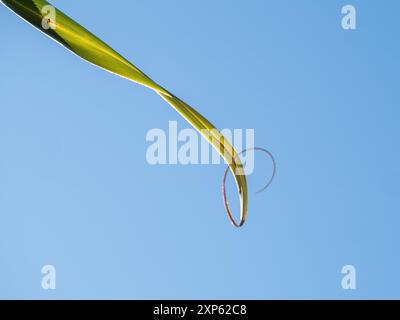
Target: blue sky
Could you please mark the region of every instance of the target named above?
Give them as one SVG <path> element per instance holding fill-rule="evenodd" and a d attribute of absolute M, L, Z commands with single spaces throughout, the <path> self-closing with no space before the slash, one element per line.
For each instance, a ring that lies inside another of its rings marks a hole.
<path fill-rule="evenodd" d="M 255 145 L 271 150 L 277 159 L 278 169 L 276 180 L 267 192 L 250 198 L 248 222 L 242 230 L 234 229 L 227 220 L 221 197 L 221 181 L 225 166 L 150 166 L 146 161 L 146 133 L 153 128 L 168 129 L 168 121 L 178 121 L 179 128 L 188 128 L 186 122 L 162 100 L 149 90 L 107 73 L 84 62 L 44 36 L 1 6 L 0 11 L 1 66 L 0 93 L 0 298 L 75 299 L 85 298 L 118 299 L 217 299 L 338 298 L 400 298 L 399 222 L 399 89 L 398 1 L 314 1 L 310 0 L 258 1 L 120 1 L 109 6 L 105 1 L 59 1 L 51 2 L 97 35 L 162 85 L 194 107 L 220 128 L 255 129 Z M 254 174 L 249 177 L 249 189 L 255 191 L 263 182 L 271 169 L 267 159 L 257 154 Z M 342 30 L 340 9 L 348 3 L 357 8 L 357 30 Z M 348 291 L 341 287 L 341 267 L 350 264 L 357 269 L 357 289 Z M 41 268 L 49 263 L 57 269 L 57 290 L 43 290 Z"/>

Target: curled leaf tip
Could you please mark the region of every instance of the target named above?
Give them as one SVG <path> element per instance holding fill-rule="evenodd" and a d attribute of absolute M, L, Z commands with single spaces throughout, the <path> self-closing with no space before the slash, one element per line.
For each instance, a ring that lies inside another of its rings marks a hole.
<path fill-rule="evenodd" d="M 229 206 L 229 203 L 227 198 L 226 189 L 226 185 L 227 175 L 230 169 L 229 164 L 225 171 L 223 178 L 222 189 L 224 205 L 228 215 L 228 217 L 233 226 L 240 228 L 245 224 L 246 220 L 246 214 L 242 214 L 243 212 L 243 198 L 241 193 L 239 192 L 240 205 L 241 209 L 241 213 L 239 222 L 236 222 L 236 219 L 234 218 Z M 271 152 L 263 148 L 257 147 L 252 148 L 248 148 L 243 150 L 238 154 L 239 156 L 247 152 L 254 151 L 260 151 L 268 155 L 272 162 L 272 172 L 271 176 L 265 185 L 255 193 L 257 194 L 261 193 L 267 189 L 272 183 L 276 175 L 276 171 L 277 167 L 275 158 Z M 246 197 L 247 199 L 247 192 Z"/>

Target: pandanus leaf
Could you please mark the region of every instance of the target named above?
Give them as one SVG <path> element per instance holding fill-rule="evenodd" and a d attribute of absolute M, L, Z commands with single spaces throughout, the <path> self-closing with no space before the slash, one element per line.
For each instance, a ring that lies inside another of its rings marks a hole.
<path fill-rule="evenodd" d="M 6 6 L 19 16 L 57 42 L 83 59 L 110 72 L 152 89 L 168 103 L 184 118 L 215 148 L 228 164 L 236 182 L 240 201 L 240 219 L 238 223 L 232 218 L 225 198 L 225 205 L 232 223 L 237 227 L 242 226 L 246 220 L 248 200 L 246 176 L 240 158 L 232 146 L 218 130 L 205 118 L 194 109 L 152 80 L 135 66 L 90 32 L 56 8 L 46 1 L 42 0 L 0 0 Z"/>

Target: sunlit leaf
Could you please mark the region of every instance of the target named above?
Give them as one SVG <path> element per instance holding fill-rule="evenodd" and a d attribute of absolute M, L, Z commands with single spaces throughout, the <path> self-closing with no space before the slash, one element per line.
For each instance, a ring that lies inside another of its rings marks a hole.
<path fill-rule="evenodd" d="M 94 35 L 46 1 L 42 0 L 0 0 L 6 6 L 22 18 L 41 31 L 83 59 L 108 71 L 152 89 L 158 94 L 167 102 L 201 134 L 220 154 L 225 159 L 234 175 L 240 199 L 240 222 L 238 223 L 231 219 L 232 223 L 236 226 L 243 226 L 247 215 L 247 184 L 246 179 L 240 158 L 231 145 L 224 137 L 210 122 L 191 107 L 155 82 L 127 60 Z"/>

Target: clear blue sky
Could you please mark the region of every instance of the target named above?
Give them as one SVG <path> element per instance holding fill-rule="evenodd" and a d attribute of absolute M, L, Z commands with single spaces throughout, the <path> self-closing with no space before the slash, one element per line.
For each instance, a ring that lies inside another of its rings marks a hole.
<path fill-rule="evenodd" d="M 221 199 L 221 180 L 225 166 L 150 166 L 146 161 L 146 132 L 154 127 L 166 129 L 170 120 L 177 120 L 180 128 L 189 127 L 167 104 L 149 90 L 107 73 L 82 61 L 0 6 L 0 93 L 0 298 L 112 298 L 132 299 L 251 298 L 400 298 L 399 217 L 400 181 L 399 122 L 399 1 L 316 1 L 312 0 L 188 1 L 114 1 L 111 6 L 105 1 L 58 1 L 54 4 L 104 40 L 157 81 L 197 109 L 220 128 L 255 128 L 256 145 L 272 150 L 278 162 L 278 172 L 275 182 L 266 193 L 251 197 L 248 223 L 240 230 L 234 229 L 227 219 Z M 263 155 L 257 155 L 255 172 L 249 179 L 249 188 L 255 191 L 269 174 L 270 167 Z M 341 267 L 349 263 L 357 268 L 357 290 L 347 292 L 341 288 Z M 357 31 L 346 31 L 341 28 L 341 7 L 350 3 L 357 8 Z M 41 287 L 41 267 L 48 263 L 57 268 L 57 290 L 44 291 Z"/>

